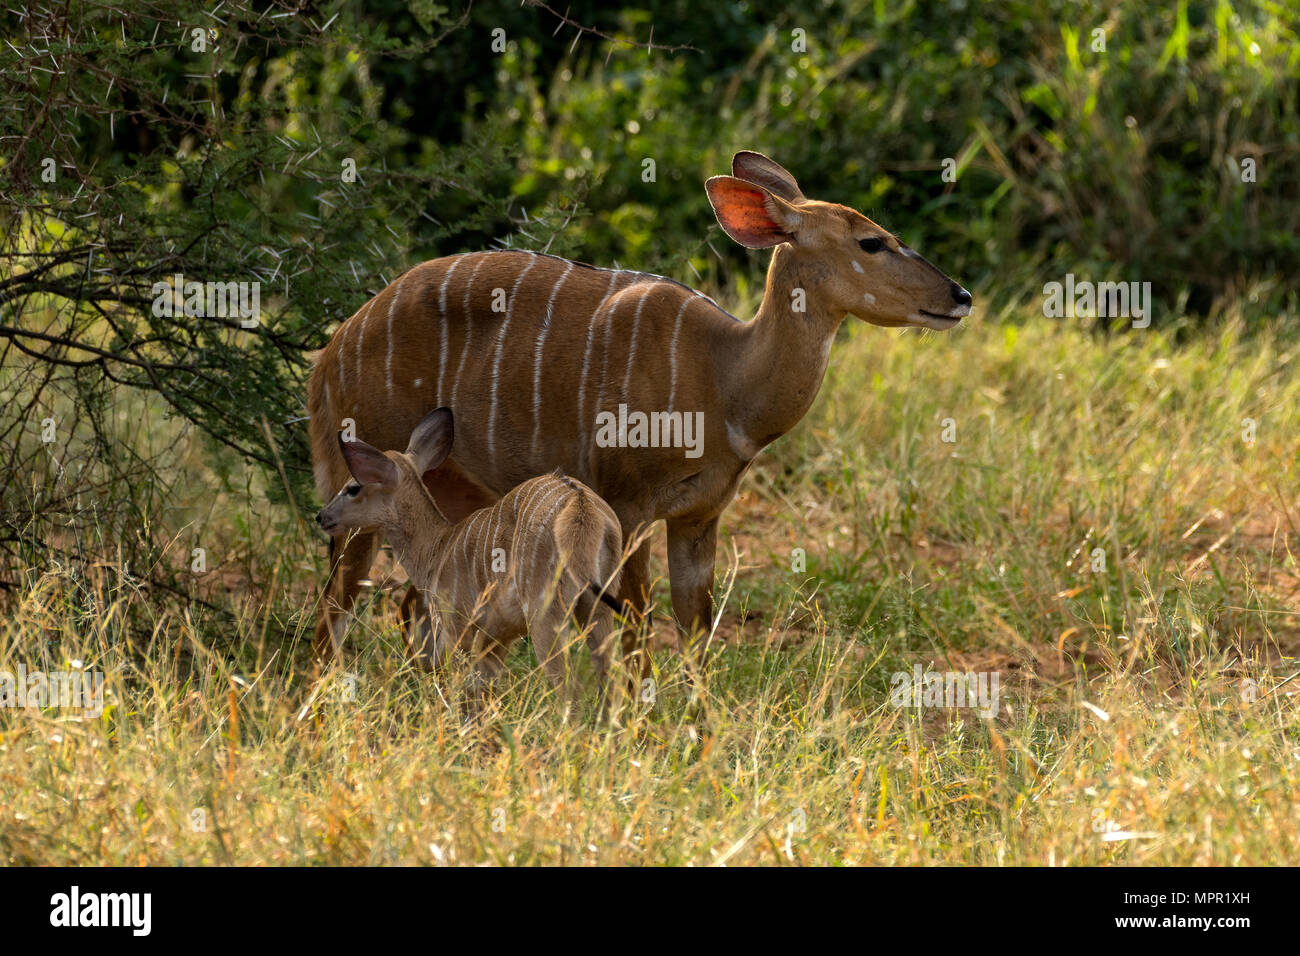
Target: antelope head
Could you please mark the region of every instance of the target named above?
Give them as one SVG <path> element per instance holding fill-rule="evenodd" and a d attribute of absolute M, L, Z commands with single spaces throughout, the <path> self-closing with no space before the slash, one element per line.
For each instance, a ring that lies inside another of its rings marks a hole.
<path fill-rule="evenodd" d="M 403 528 L 409 531 L 413 525 L 425 524 L 432 520 L 444 525 L 448 524 L 425 487 L 421 476 L 442 464 L 450 453 L 453 439 L 452 412 L 446 408 L 439 408 L 428 414 L 413 430 L 405 453 L 382 451 L 360 440 L 345 440 L 341 431 L 338 438 L 340 449 L 352 478 L 316 516 L 318 526 L 331 535 L 345 529 Z"/>
<path fill-rule="evenodd" d="M 750 248 L 777 247 L 771 270 L 781 269 L 811 287 L 806 291 L 837 316 L 851 314 L 874 325 L 948 330 L 971 311 L 972 294 L 862 213 L 843 205 L 806 199 L 791 173 L 764 155 L 744 150 L 733 157 L 733 175 L 709 178 L 705 186 L 719 223 L 732 239 Z"/>

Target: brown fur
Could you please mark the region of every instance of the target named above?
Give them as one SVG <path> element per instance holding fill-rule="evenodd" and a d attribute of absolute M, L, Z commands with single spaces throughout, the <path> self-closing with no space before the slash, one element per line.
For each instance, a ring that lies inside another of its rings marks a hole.
<path fill-rule="evenodd" d="M 494 504 L 452 524 L 444 517 L 422 481 L 422 473 L 439 464 L 452 445 L 437 429 L 450 430 L 450 415 L 440 408 L 414 432 L 406 453 L 384 452 L 359 441 L 342 445 L 352 476 L 318 516 L 318 522 L 332 534 L 358 529 L 378 529 L 388 538 L 420 597 L 403 602 L 407 636 L 415 660 L 426 667 L 438 667 L 454 648 L 469 654 L 482 689 L 496 676 L 511 644 L 530 633 L 539 661 L 567 702 L 578 693 L 567 668 L 564 637 L 570 615 L 576 610 L 588 628 L 587 638 L 603 694 L 615 621 L 609 608 L 595 599 L 597 591 L 617 589 L 622 546 L 617 519 L 608 505 L 586 486 L 563 475 L 548 475 L 523 482 Z"/>
<path fill-rule="evenodd" d="M 427 410 L 446 404 L 467 428 L 448 465 L 425 481 L 452 519 L 535 476 L 558 469 L 588 484 L 617 514 L 625 541 L 659 519 L 667 522 L 670 584 L 675 615 L 688 632 L 708 631 L 712 612 L 711 591 L 718 519 L 757 452 L 797 424 L 817 396 L 836 331 L 848 313 L 876 325 L 948 328 L 969 312 L 970 295 L 876 224 L 848 207 L 805 199 L 791 175 L 765 156 L 737 153 L 731 177 L 715 177 L 706 184 L 721 225 L 738 241 L 755 247 L 775 244 L 762 303 L 754 320 L 742 323 L 713 302 L 675 281 L 643 273 L 605 270 L 527 252 L 497 251 L 446 257 L 418 265 L 383 290 L 339 328 L 317 361 L 309 386 L 312 449 L 321 496 L 332 494 L 347 476 L 333 436 L 347 418 L 382 447 L 397 447 Z M 679 447 L 599 447 L 595 441 L 597 412 L 615 412 L 621 403 L 633 411 L 704 412 L 703 455 L 689 459 Z M 369 564 L 374 535 L 357 535 L 333 572 L 317 632 L 317 646 L 328 650 L 329 621 L 354 601 L 356 567 Z M 622 596 L 643 609 L 649 601 L 648 543 L 640 545 L 625 567 Z M 879 239 L 884 248 L 873 254 L 859 248 L 860 239 Z"/>

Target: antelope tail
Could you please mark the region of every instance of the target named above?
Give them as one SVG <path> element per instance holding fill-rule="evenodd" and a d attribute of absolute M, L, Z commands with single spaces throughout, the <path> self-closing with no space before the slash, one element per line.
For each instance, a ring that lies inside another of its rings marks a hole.
<path fill-rule="evenodd" d="M 631 620 L 638 616 L 635 605 L 629 601 L 617 599 L 611 596 L 598 584 L 590 581 L 587 585 L 587 591 L 595 598 L 613 609 L 616 614 L 626 622 Z M 646 617 L 647 624 L 651 619 L 651 615 L 647 612 Z"/>

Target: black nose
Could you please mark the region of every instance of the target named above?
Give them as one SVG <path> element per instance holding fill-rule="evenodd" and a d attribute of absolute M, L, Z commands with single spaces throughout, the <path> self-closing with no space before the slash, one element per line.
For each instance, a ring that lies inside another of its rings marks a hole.
<path fill-rule="evenodd" d="M 952 285 L 951 290 L 954 301 L 959 305 L 970 305 L 972 301 L 972 294 L 954 282 Z"/>
<path fill-rule="evenodd" d="M 316 523 L 321 526 L 323 526 L 323 511 L 318 513 L 315 517 Z"/>

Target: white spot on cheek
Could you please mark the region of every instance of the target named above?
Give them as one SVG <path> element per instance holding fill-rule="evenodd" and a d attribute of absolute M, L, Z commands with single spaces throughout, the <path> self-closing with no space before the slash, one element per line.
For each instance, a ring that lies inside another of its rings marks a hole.
<path fill-rule="evenodd" d="M 865 301 L 869 304 L 875 305 L 876 299 L 874 295 L 868 292 L 864 292 L 863 296 Z"/>
<path fill-rule="evenodd" d="M 414 387 L 419 388 L 422 384 L 422 378 L 418 378 L 414 380 Z"/>
<path fill-rule="evenodd" d="M 864 269 L 858 260 L 853 260 L 852 264 L 854 269 L 859 273 L 866 274 Z"/>

